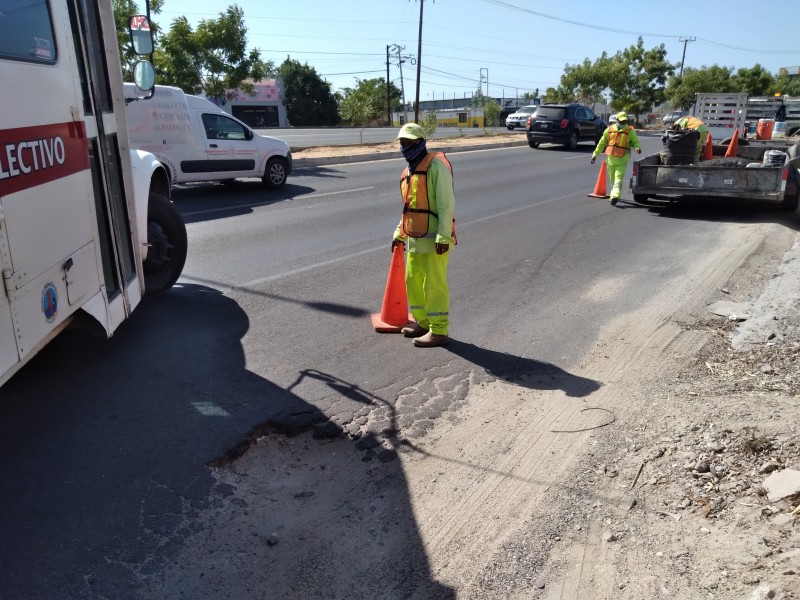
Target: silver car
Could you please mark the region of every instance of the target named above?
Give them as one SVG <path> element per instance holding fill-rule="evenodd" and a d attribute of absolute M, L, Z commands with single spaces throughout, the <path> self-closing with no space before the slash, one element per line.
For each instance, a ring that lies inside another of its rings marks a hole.
<path fill-rule="evenodd" d="M 509 115 L 506 119 L 506 128 L 513 131 L 516 127 L 527 128 L 527 118 L 536 110 L 537 106 L 535 105 L 530 105 L 521 108 Z"/>

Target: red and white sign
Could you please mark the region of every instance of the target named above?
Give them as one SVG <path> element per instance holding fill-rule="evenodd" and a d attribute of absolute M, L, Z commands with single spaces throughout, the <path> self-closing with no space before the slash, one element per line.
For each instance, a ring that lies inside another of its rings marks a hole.
<path fill-rule="evenodd" d="M 83 122 L 67 122 L 57 124 L 0 130 L 0 197 L 5 196 L 71 175 L 89 168 L 88 143 Z"/>

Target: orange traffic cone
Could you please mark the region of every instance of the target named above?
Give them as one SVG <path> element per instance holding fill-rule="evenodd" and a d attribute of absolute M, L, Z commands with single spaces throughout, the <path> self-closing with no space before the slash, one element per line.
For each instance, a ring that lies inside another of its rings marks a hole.
<path fill-rule="evenodd" d="M 737 156 L 738 146 L 739 129 L 736 128 L 733 135 L 728 148 L 725 154 L 725 158 L 734 158 Z"/>
<path fill-rule="evenodd" d="M 703 152 L 700 160 L 704 161 L 713 159 L 713 149 L 712 136 L 709 132 Z"/>
<path fill-rule="evenodd" d="M 372 314 L 371 318 L 374 329 L 378 332 L 398 332 L 410 322 L 411 318 L 408 312 L 408 303 L 405 282 L 404 246 L 398 244 L 394 248 L 382 306 L 380 314 Z"/>
<path fill-rule="evenodd" d="M 588 194 L 589 197 L 602 198 L 606 199 L 610 197 L 607 194 L 607 169 L 606 162 L 603 160 L 593 193 Z"/>

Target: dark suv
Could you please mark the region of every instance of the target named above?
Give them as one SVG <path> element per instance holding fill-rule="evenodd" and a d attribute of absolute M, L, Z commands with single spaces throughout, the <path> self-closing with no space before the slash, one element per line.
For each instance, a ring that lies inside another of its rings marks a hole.
<path fill-rule="evenodd" d="M 570 104 L 545 104 L 539 105 L 534 113 L 527 120 L 527 137 L 529 146 L 537 149 L 540 143 L 551 143 L 564 145 L 571 150 L 575 149 L 578 143 L 582 141 L 590 141 L 596 144 L 600 139 L 606 127 L 605 122 L 586 106 L 575 103 Z"/>

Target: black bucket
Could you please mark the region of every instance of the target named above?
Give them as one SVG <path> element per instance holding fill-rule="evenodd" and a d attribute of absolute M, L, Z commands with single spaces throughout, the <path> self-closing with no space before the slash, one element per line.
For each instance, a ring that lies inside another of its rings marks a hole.
<path fill-rule="evenodd" d="M 662 144 L 664 148 L 661 153 L 662 164 L 667 165 L 683 165 L 692 164 L 695 159 L 695 153 L 699 137 L 699 132 L 692 130 L 682 130 L 680 131 L 666 131 L 662 136 Z"/>

